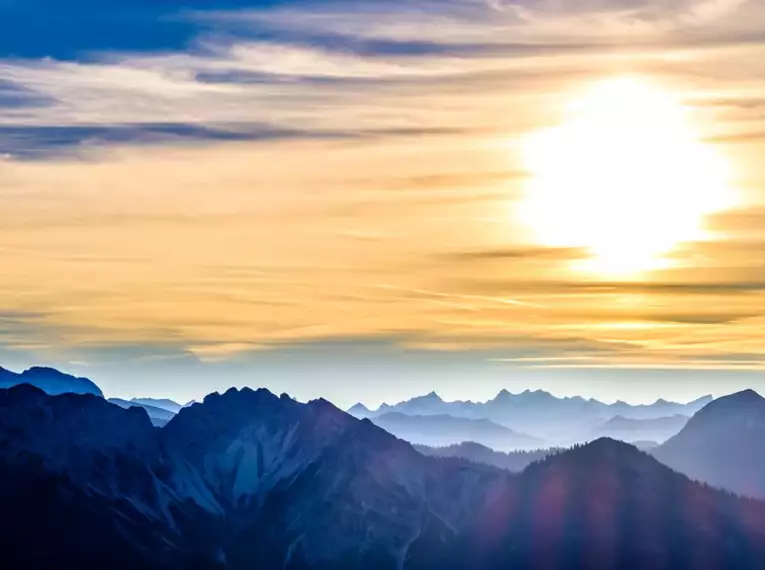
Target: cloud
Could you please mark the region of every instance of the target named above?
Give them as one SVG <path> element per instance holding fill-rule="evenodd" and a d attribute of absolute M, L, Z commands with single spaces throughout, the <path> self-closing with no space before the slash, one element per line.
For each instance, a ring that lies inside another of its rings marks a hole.
<path fill-rule="evenodd" d="M 133 123 L 118 125 L 81 125 L 59 126 L 55 125 L 31 126 L 0 125 L 0 153 L 14 158 L 35 159 L 64 155 L 87 146 L 100 147 L 105 144 L 157 144 L 163 142 L 214 141 L 222 142 L 239 141 L 274 140 L 301 136 L 297 133 L 269 127 L 265 125 L 237 126 L 237 130 L 211 127 L 197 124 L 168 123 L 144 124 Z"/>
<path fill-rule="evenodd" d="M 54 125 L 28 126 L 0 125 L 0 156 L 4 155 L 8 158 L 38 160 L 72 155 L 94 148 L 102 148 L 106 145 L 145 145 L 237 142 L 261 142 L 291 140 L 337 140 L 382 137 L 418 137 L 437 134 L 453 134 L 460 131 L 446 128 L 432 129 L 411 128 L 347 131 L 319 130 L 302 130 L 283 128 L 264 124 L 204 125 L 196 123 L 131 123 L 110 125 L 105 124 L 60 126 Z"/>
<path fill-rule="evenodd" d="M 730 210 L 710 216 L 707 222 L 707 226 L 711 231 L 720 233 L 729 236 L 756 236 L 765 234 L 765 207 L 750 207 L 744 209 Z M 757 249 L 762 250 L 765 246 L 765 242 L 744 242 Z"/>
<path fill-rule="evenodd" d="M 55 103 L 55 100 L 40 93 L 27 88 L 12 81 L 0 79 L 0 108 L 6 111 L 17 109 L 27 109 L 52 105 Z"/>
<path fill-rule="evenodd" d="M 591 281 L 499 281 L 473 280 L 462 281 L 461 290 L 477 294 L 496 295 L 534 292 L 552 294 L 584 294 L 618 296 L 623 295 L 647 295 L 654 294 L 677 295 L 735 295 L 765 291 L 765 280 L 732 280 L 721 279 L 695 282 L 679 282 L 675 281 L 657 282 L 628 281 L 624 282 L 595 280 Z"/>
<path fill-rule="evenodd" d="M 0 38 L 0 105 L 29 111 L 0 117 L 8 136 L 2 152 L 19 157 L 57 157 L 45 149 L 67 146 L 61 141 L 69 138 L 81 153 L 101 142 L 161 143 L 264 139 L 255 130 L 283 133 L 359 132 L 406 131 L 436 134 L 441 129 L 476 132 L 497 123 L 489 117 L 502 109 L 468 113 L 459 99 L 472 97 L 478 107 L 498 104 L 500 92 L 511 90 L 519 97 L 527 90 L 583 79 L 602 68 L 602 58 L 641 59 L 643 51 L 660 50 L 665 42 L 682 45 L 684 35 L 657 38 L 652 30 L 626 36 L 619 23 L 640 21 L 652 24 L 687 13 L 708 19 L 750 8 L 749 3 L 734 0 L 676 1 L 669 4 L 645 0 L 590 0 L 564 4 L 556 1 L 491 3 L 480 0 L 409 0 L 393 3 L 374 0 L 362 4 L 344 1 L 259 3 L 253 0 L 142 2 L 115 1 L 107 8 L 90 0 L 74 0 L 64 5 L 48 0 L 0 3 L 0 19 L 19 23 Z M 245 135 L 225 125 L 243 123 Z M 686 38 L 695 45 L 704 38 Z"/>
<path fill-rule="evenodd" d="M 523 247 L 481 250 L 477 251 L 466 251 L 444 254 L 443 258 L 454 261 L 526 260 L 569 261 L 586 258 L 588 256 L 587 252 L 579 248 L 533 247 L 534 246 Z"/>
<path fill-rule="evenodd" d="M 565 23 L 583 23 L 588 22 L 604 30 L 640 33 L 671 31 L 686 26 L 700 26 L 735 13 L 749 4 L 751 0 L 673 0 L 668 2 L 659 0 L 575 0 L 563 4 L 555 0 L 528 1 L 524 0 L 497 0 L 491 3 L 500 11 L 512 13 L 527 23 L 548 26 L 553 29 Z"/>

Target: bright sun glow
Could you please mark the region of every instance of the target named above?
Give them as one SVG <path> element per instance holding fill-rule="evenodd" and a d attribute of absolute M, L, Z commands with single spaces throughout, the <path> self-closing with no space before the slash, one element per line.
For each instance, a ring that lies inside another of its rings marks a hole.
<path fill-rule="evenodd" d="M 620 78 L 599 83 L 571 105 L 569 118 L 561 125 L 538 132 L 530 137 L 525 146 L 526 163 L 531 175 L 521 214 L 546 246 L 584 247 L 592 257 L 581 268 L 603 274 L 629 275 L 667 266 L 667 256 L 679 243 L 704 239 L 703 222 L 706 215 L 730 206 L 732 201 L 727 164 L 712 146 L 704 143 L 689 121 L 687 110 L 675 96 L 638 78 Z"/>

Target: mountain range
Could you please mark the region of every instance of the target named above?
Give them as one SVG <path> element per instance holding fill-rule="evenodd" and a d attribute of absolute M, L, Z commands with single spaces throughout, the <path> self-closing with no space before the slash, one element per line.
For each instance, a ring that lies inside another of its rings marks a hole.
<path fill-rule="evenodd" d="M 486 419 L 474 419 L 444 415 L 412 416 L 395 412 L 390 412 L 371 418 L 372 422 L 389 432 L 411 443 L 440 447 L 463 442 L 474 442 L 501 451 L 524 449 L 535 449 L 545 445 L 542 440 L 517 432 Z"/>
<path fill-rule="evenodd" d="M 146 406 L 163 409 L 174 414 L 178 413 L 184 406 L 172 400 L 168 399 L 142 398 L 133 398 L 129 400 L 133 403 Z"/>
<path fill-rule="evenodd" d="M 591 435 L 592 439 L 597 439 L 603 437 L 608 437 L 631 443 L 649 441 L 661 443 L 680 432 L 690 417 L 677 414 L 672 416 L 655 418 L 642 419 L 628 418 L 618 415 L 592 430 Z"/>
<path fill-rule="evenodd" d="M 230 390 L 183 409 L 162 428 L 154 428 L 144 407 L 123 408 L 92 394 L 49 395 L 27 384 L 0 391 L 0 554 L 0 565 L 7 570 L 60 566 L 84 570 L 142 568 L 150 570 L 200 569 L 319 570 L 493 570 L 503 568 L 565 570 L 760 569 L 765 567 L 765 503 L 740 498 L 694 482 L 632 446 L 606 438 L 534 461 L 520 474 L 463 459 L 426 456 L 369 421 L 357 419 L 321 399 L 306 404 L 262 390 Z M 697 424 L 713 431 L 736 426 L 758 433 L 759 408 L 747 394 L 705 409 L 666 445 Z M 734 416 L 739 404 L 752 413 L 736 424 L 727 424 L 719 415 Z"/>
<path fill-rule="evenodd" d="M 376 410 L 371 410 L 359 403 L 347 411 L 358 418 L 373 418 L 392 412 L 416 416 L 441 415 L 477 419 L 487 419 L 516 431 L 544 440 L 548 446 L 566 446 L 591 440 L 593 431 L 618 415 L 627 419 L 645 420 L 656 419 L 677 415 L 689 417 L 713 400 L 712 396 L 706 396 L 685 404 L 671 402 L 661 399 L 649 405 L 632 405 L 621 401 L 611 404 L 606 404 L 597 400 L 578 397 L 558 398 L 547 392 L 539 390 L 513 394 L 504 389 L 493 399 L 483 403 L 466 401 L 446 402 L 434 392 L 393 405 L 383 404 Z M 634 439 L 644 439 L 640 435 Z"/>

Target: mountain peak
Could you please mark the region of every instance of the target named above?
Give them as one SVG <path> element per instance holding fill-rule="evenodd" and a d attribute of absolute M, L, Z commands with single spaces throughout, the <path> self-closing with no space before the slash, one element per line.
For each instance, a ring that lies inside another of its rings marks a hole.
<path fill-rule="evenodd" d="M 630 478 L 637 476 L 647 481 L 652 481 L 660 472 L 671 473 L 671 470 L 660 464 L 657 460 L 643 452 L 633 445 L 607 437 L 603 437 L 583 445 L 577 445 L 570 449 L 549 455 L 538 463 L 532 464 L 524 471 L 524 476 L 558 479 L 562 477 L 572 481 L 591 482 L 593 489 L 613 484 L 614 480 L 621 478 Z M 605 478 L 602 474 L 609 474 Z"/>
<path fill-rule="evenodd" d="M 735 393 L 727 397 L 728 398 L 734 399 L 741 401 L 761 401 L 764 399 L 759 393 L 752 389 L 748 389 Z"/>
<path fill-rule="evenodd" d="M 526 389 L 524 392 L 519 395 L 519 397 L 526 401 L 532 401 L 537 403 L 545 401 L 559 400 L 550 393 L 544 390 L 539 389 L 535 390 Z"/>
<path fill-rule="evenodd" d="M 387 409 L 394 409 L 404 411 L 407 413 L 431 413 L 440 409 L 445 402 L 441 398 L 434 390 L 425 395 L 418 396 L 402 402 L 394 406 L 386 406 L 384 403 L 376 412 L 381 413 Z"/>
<path fill-rule="evenodd" d="M 33 376 L 52 374 L 55 375 L 66 375 L 55 368 L 50 367 L 40 366 L 33 366 L 23 372 L 22 374 Z"/>
<path fill-rule="evenodd" d="M 632 453 L 639 450 L 634 446 L 623 441 L 608 437 L 601 437 L 582 446 L 582 449 L 592 449 L 599 450 L 618 449 L 623 452 Z"/>
<path fill-rule="evenodd" d="M 227 390 L 222 394 L 216 392 L 208 395 L 204 398 L 203 402 L 213 401 L 221 399 L 230 401 L 237 400 L 241 401 L 270 400 L 278 400 L 277 396 L 265 388 L 259 388 L 255 390 L 246 386 L 240 389 L 233 387 Z"/>
<path fill-rule="evenodd" d="M 434 391 L 431 391 L 431 392 L 420 398 L 424 400 L 426 400 L 424 399 L 431 400 L 441 402 L 443 401 L 441 397 Z"/>
<path fill-rule="evenodd" d="M 698 480 L 748 496 L 765 498 L 765 464 L 762 460 L 762 442 L 765 435 L 765 399 L 753 390 L 744 390 L 712 401 L 694 414 L 681 431 L 658 448 L 654 453 L 663 463 Z"/>
<path fill-rule="evenodd" d="M 741 408 L 751 408 L 752 406 L 759 407 L 765 405 L 765 399 L 758 393 L 751 389 L 740 391 L 714 400 L 706 405 L 697 415 L 708 414 L 725 410 L 729 410 L 734 411 Z"/>
<path fill-rule="evenodd" d="M 328 409 L 335 410 L 339 412 L 343 412 L 331 402 L 322 397 L 311 401 L 307 405 L 322 409 Z"/>
<path fill-rule="evenodd" d="M 26 383 L 22 383 L 9 387 L 6 392 L 13 397 L 19 398 L 26 397 L 42 397 L 45 395 L 45 391 L 32 384 Z"/>
<path fill-rule="evenodd" d="M 358 403 L 348 408 L 347 413 L 356 417 L 362 418 L 366 418 L 373 412 L 362 403 Z"/>
<path fill-rule="evenodd" d="M 103 394 L 96 384 L 89 379 L 72 376 L 53 368 L 36 366 L 31 368 L 19 374 L 2 368 L 0 372 L 0 388 L 8 388 L 20 384 L 31 384 L 51 395 L 57 395 L 67 393 L 92 394 L 103 398 Z"/>
<path fill-rule="evenodd" d="M 493 399 L 488 402 L 490 403 L 494 403 L 511 402 L 515 396 L 510 392 L 506 389 L 502 389 Z"/>
<path fill-rule="evenodd" d="M 576 446 L 566 451 L 548 456 L 542 463 L 571 469 L 582 470 L 587 472 L 600 467 L 604 468 L 617 465 L 627 467 L 636 463 L 640 464 L 646 461 L 655 462 L 634 446 L 625 442 L 607 437 L 602 437 L 583 445 Z"/>

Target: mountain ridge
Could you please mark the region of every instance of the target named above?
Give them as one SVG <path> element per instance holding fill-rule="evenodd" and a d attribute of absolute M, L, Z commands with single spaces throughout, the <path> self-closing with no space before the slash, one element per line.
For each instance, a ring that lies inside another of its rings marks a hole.
<path fill-rule="evenodd" d="M 70 375 L 53 368 L 40 366 L 32 367 L 20 373 L 13 372 L 0 366 L 0 389 L 13 387 L 22 384 L 29 384 L 37 387 L 52 395 L 56 395 L 66 393 L 91 394 L 104 398 L 101 390 L 94 382 L 89 379 Z"/>

